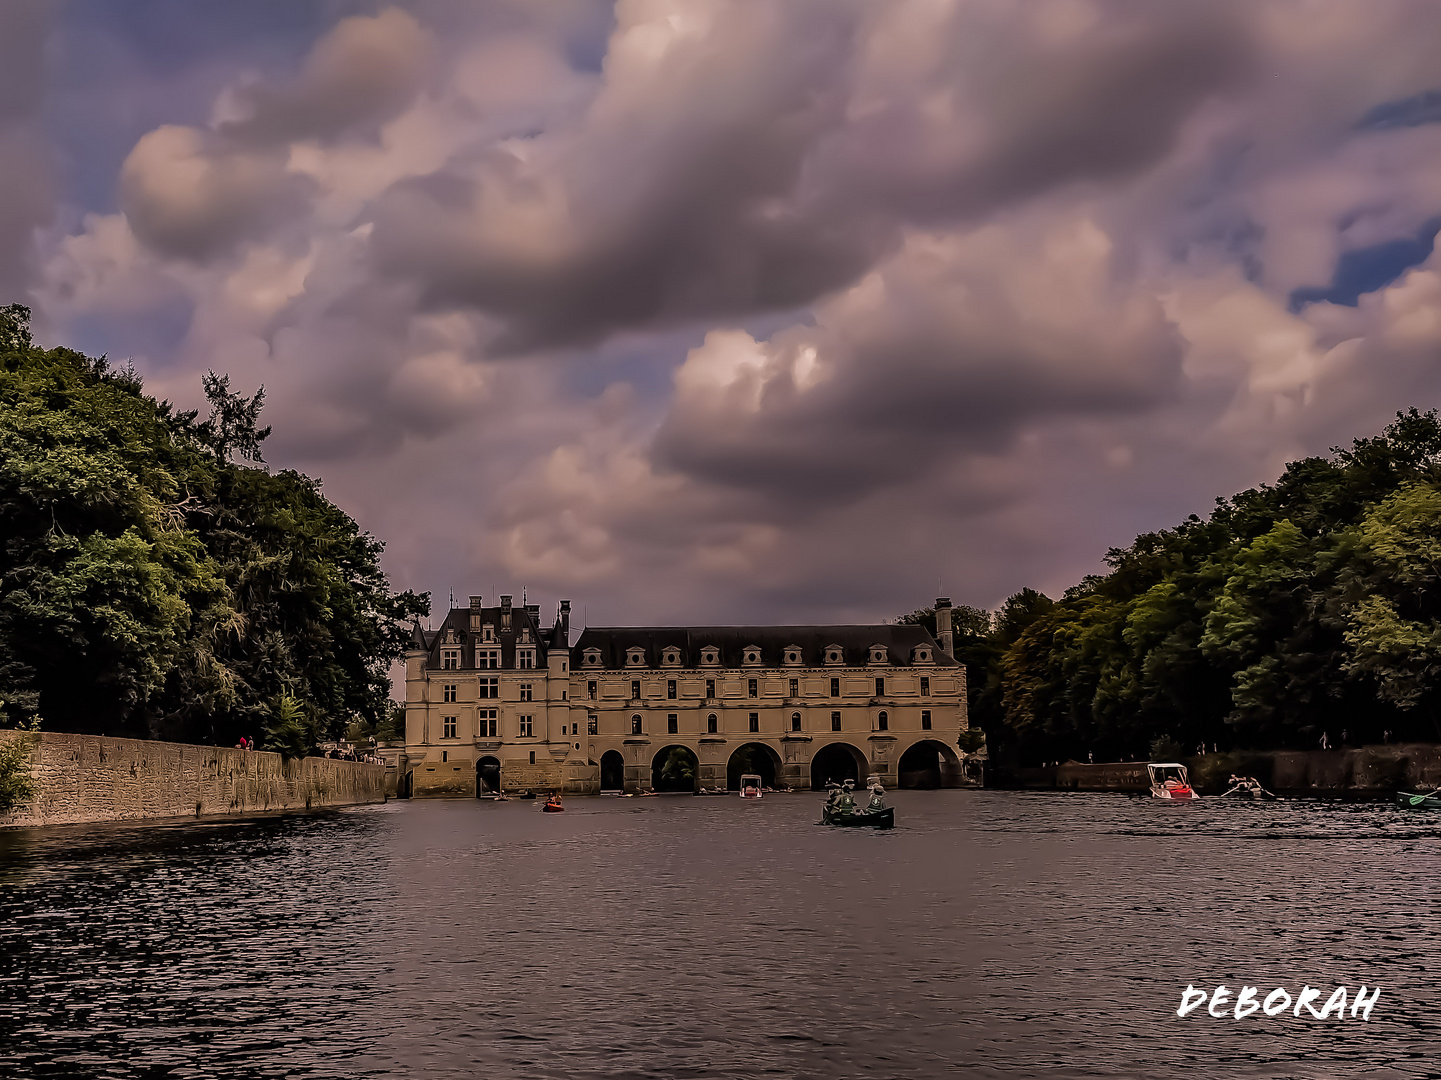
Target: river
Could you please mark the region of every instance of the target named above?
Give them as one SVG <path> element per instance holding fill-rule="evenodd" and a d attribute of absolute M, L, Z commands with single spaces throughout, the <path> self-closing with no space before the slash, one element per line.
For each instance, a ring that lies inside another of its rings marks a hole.
<path fill-rule="evenodd" d="M 818 827 L 819 795 L 777 795 L 752 804 L 734 798 L 572 799 L 564 815 L 539 814 L 535 803 L 405 802 L 312 815 L 138 826 L 70 827 L 0 832 L 0 1076 L 50 1079 L 467 1077 L 584 1080 L 761 1077 L 1394 1077 L 1436 1076 L 1441 816 L 1372 804 L 1320 803 L 1167 805 L 1118 795 L 943 791 L 893 793 L 900 826 L 889 834 Z M 1233 988 L 1382 987 L 1369 1019 L 1175 1014 L 1185 985 Z"/>

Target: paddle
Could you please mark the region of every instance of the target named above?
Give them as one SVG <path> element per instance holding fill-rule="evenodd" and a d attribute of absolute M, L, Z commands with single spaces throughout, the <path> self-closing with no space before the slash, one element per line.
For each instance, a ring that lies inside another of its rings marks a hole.
<path fill-rule="evenodd" d="M 1426 799 L 1441 793 L 1441 787 L 1428 794 L 1423 794 L 1411 796 L 1409 800 L 1409 805 L 1414 806 L 1418 806 Z"/>

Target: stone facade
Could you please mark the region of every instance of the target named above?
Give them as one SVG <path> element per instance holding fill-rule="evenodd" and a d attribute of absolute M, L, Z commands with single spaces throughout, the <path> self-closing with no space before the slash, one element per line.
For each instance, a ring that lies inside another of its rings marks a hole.
<path fill-rule="evenodd" d="M 495 608 L 472 596 L 470 607 L 453 609 L 434 632 L 415 628 L 406 661 L 406 746 L 385 751 L 402 795 L 470 798 L 497 789 L 596 793 L 603 789 L 734 788 L 739 773 L 757 773 L 773 785 L 807 789 L 829 780 L 876 775 L 888 786 L 953 786 L 964 782 L 955 740 L 967 727 L 965 670 L 951 655 L 948 600 L 938 600 L 939 641 L 918 625 L 587 628 L 572 646 L 566 600 L 552 626 L 541 627 L 538 606 L 514 604 L 504 595 Z"/>
<path fill-rule="evenodd" d="M 0 826 L 26 826 L 246 814 L 270 811 L 297 810 L 385 801 L 384 770 L 380 765 L 316 758 L 285 762 L 279 754 L 181 744 L 58 733 L 0 732 L 0 739 L 22 739 L 30 743 L 31 772 L 36 788 L 35 797 L 20 812 L 0 818 Z"/>

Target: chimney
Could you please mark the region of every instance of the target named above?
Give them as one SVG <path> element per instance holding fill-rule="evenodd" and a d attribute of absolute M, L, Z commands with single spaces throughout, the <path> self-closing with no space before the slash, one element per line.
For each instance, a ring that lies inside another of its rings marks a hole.
<path fill-rule="evenodd" d="M 470 631 L 475 632 L 481 631 L 483 612 L 483 597 L 478 595 L 469 595 Z"/>
<path fill-rule="evenodd" d="M 512 603 L 513 597 L 510 595 L 503 595 L 500 597 L 501 615 L 501 631 L 509 631 L 512 629 Z"/>
<path fill-rule="evenodd" d="M 935 602 L 935 608 L 938 644 L 942 652 L 947 656 L 954 659 L 953 637 L 951 620 L 952 608 L 951 600 L 947 597 L 938 597 Z"/>
<path fill-rule="evenodd" d="M 571 605 L 570 600 L 561 600 L 559 608 L 560 640 L 559 644 L 563 647 L 569 648 L 570 611 Z"/>
<path fill-rule="evenodd" d="M 531 624 L 538 628 L 539 624 L 540 605 L 535 605 L 525 604 L 525 610 L 530 619 Z"/>

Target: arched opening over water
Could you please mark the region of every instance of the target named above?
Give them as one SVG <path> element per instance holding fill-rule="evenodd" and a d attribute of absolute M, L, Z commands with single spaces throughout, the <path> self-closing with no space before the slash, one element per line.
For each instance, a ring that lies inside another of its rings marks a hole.
<path fill-rule="evenodd" d="M 488 794 L 495 794 L 501 791 L 500 779 L 501 765 L 499 760 L 492 756 L 483 756 L 477 762 L 477 797 Z"/>
<path fill-rule="evenodd" d="M 781 773 L 782 763 L 777 751 L 763 743 L 754 742 L 744 744 L 731 754 L 727 766 L 727 786 L 730 791 L 740 790 L 740 777 L 745 774 L 760 775 L 763 786 L 774 788 Z"/>
<path fill-rule="evenodd" d="M 609 750 L 602 755 L 600 766 L 600 786 L 602 791 L 615 791 L 624 789 L 624 759 L 621 753 L 615 750 Z"/>
<path fill-rule="evenodd" d="M 698 786 L 699 766 L 695 753 L 687 747 L 678 745 L 669 745 L 664 747 L 654 756 L 652 766 L 652 788 L 656 791 L 696 791 Z"/>
<path fill-rule="evenodd" d="M 924 740 L 914 744 L 902 754 L 897 769 L 897 781 L 900 788 L 929 789 L 960 786 L 962 778 L 962 767 L 959 757 L 954 749 L 937 740 Z"/>
<path fill-rule="evenodd" d="M 865 756 L 859 749 L 848 743 L 831 743 L 816 752 L 811 761 L 811 790 L 824 790 L 827 782 L 843 783 L 847 778 L 856 782 L 858 787 L 867 773 L 868 766 Z"/>

